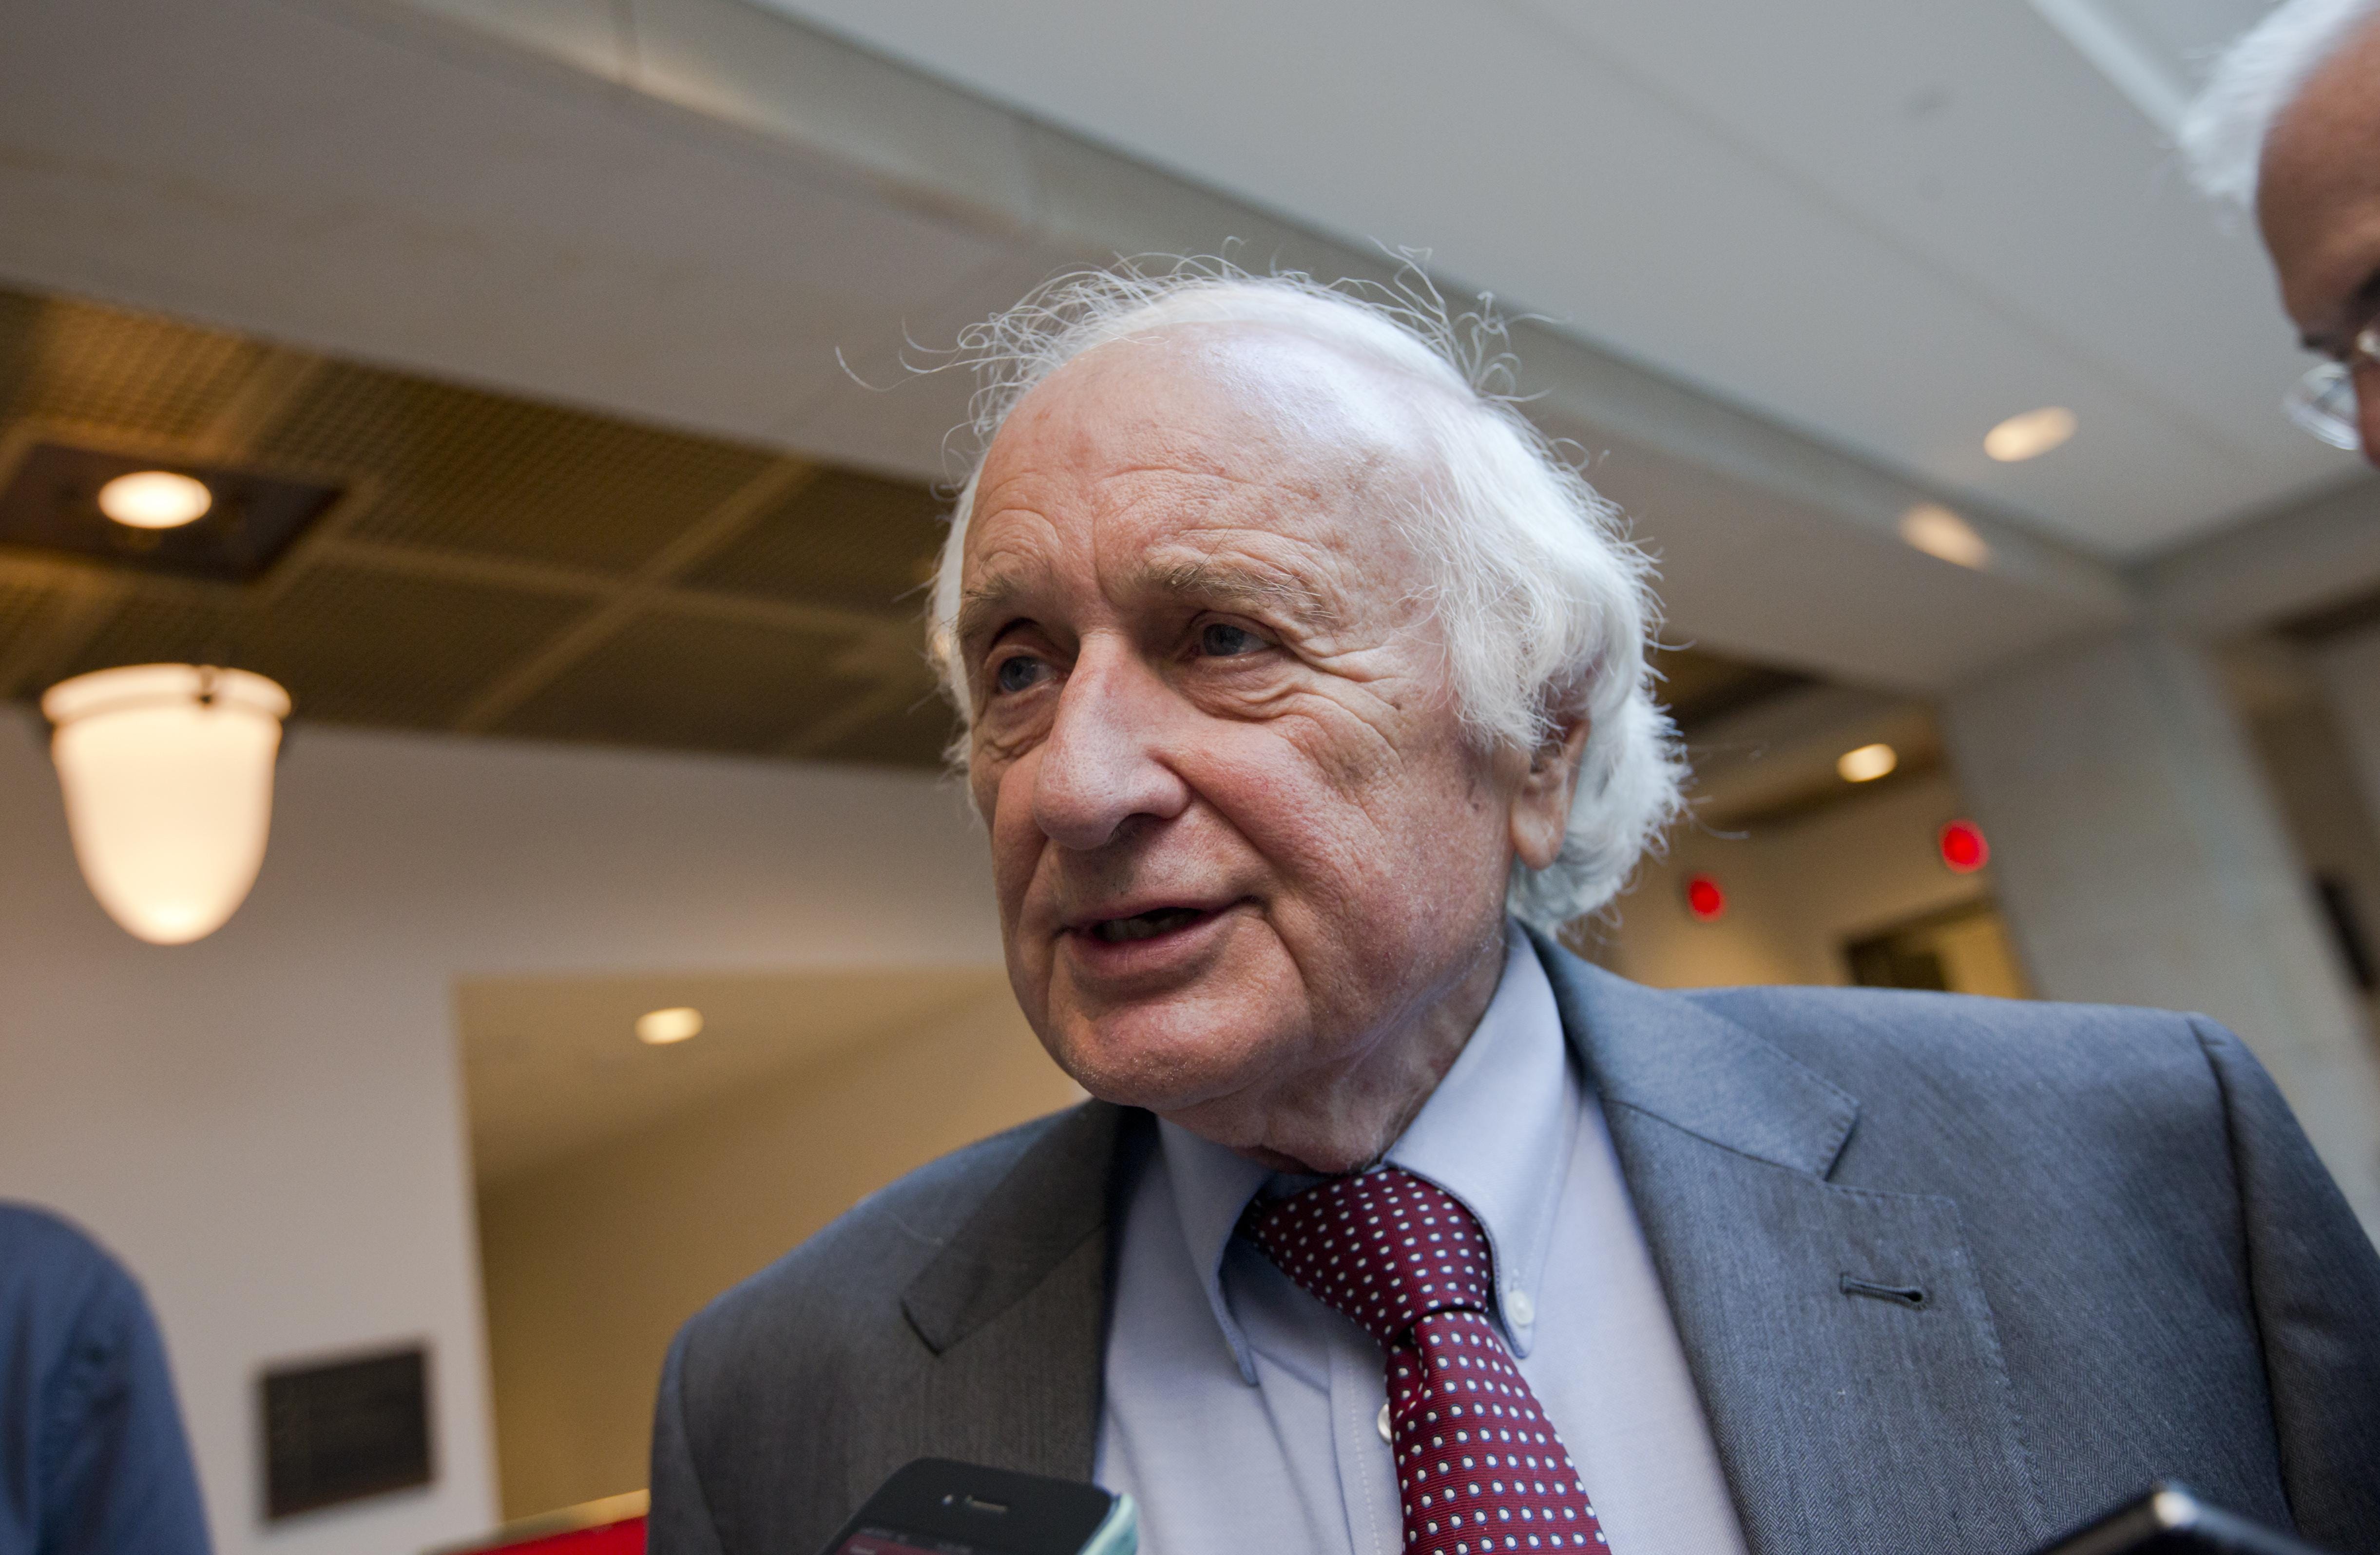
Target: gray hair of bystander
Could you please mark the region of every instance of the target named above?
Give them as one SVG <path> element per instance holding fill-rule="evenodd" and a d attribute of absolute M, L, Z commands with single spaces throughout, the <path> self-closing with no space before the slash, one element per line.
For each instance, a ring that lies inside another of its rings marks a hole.
<path fill-rule="evenodd" d="M 2264 145 L 2275 123 L 2322 65 L 2366 21 L 2380 17 L 2380 0 L 2285 0 L 2221 54 L 2179 127 L 2177 139 L 2194 184 L 2206 196 L 2252 207 Z"/>
<path fill-rule="evenodd" d="M 1544 871 L 1515 864 L 1507 904 L 1521 918 L 1547 930 L 1609 903 L 1679 813 L 1684 765 L 1671 723 L 1653 700 L 1645 645 L 1658 621 L 1648 557 L 1625 536 L 1617 511 L 1516 407 L 1505 325 L 1488 308 L 1455 316 L 1416 271 L 1393 287 L 1319 283 L 1301 274 L 1255 276 L 1221 261 L 1180 261 L 1062 275 L 961 336 L 959 362 L 978 375 L 970 420 L 978 452 L 956 502 L 933 586 L 929 630 L 938 669 L 964 723 L 972 716 L 966 674 L 951 653 L 967 529 L 983 459 L 1008 415 L 1031 390 L 1075 357 L 1100 346 L 1182 326 L 1239 326 L 1292 331 L 1375 361 L 1415 385 L 1412 406 L 1430 440 L 1433 470 L 1406 509 L 1386 515 L 1437 568 L 1432 596 L 1457 706 L 1484 746 L 1536 750 L 1560 723 L 1583 715 L 1590 725 L 1563 847 Z"/>

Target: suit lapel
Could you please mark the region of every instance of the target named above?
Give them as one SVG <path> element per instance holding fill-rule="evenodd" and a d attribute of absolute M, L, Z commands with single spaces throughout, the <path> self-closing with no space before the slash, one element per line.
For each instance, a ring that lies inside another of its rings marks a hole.
<path fill-rule="evenodd" d="M 1146 1148 L 1147 1115 L 1094 1100 L 1061 1115 L 1019 1158 L 903 1294 L 904 1313 L 932 1356 L 915 1397 L 904 1402 L 910 1440 L 929 1441 L 929 1453 L 1069 1478 L 1088 1479 L 1092 1473 L 1099 1404 L 1113 1184 L 1123 1179 L 1133 1151 Z"/>
<path fill-rule="evenodd" d="M 1626 983 L 1539 940 L 1567 1032 L 1602 1103 L 1621 1167 L 1665 1291 L 1751 1553 L 1925 1550 L 2004 1555 L 2045 1533 L 1989 1311 L 1961 1232 L 1957 1204 L 1946 1197 L 1876 1191 L 1828 1180 L 1860 1115 L 1854 1099 L 1751 1031 L 1683 998 Z"/>

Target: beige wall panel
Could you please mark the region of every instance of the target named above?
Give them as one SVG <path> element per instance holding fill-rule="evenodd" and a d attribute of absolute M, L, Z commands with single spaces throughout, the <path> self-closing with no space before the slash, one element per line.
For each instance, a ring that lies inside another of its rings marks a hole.
<path fill-rule="evenodd" d="M 949 1017 L 789 1075 L 727 1103 L 699 1106 L 638 1133 L 505 1181 L 481 1196 L 480 1213 L 503 1503 L 510 1518 L 645 1486 L 653 1390 L 671 1335 L 713 1296 L 773 1261 L 875 1188 L 954 1148 L 1079 1099 L 1003 992 Z"/>

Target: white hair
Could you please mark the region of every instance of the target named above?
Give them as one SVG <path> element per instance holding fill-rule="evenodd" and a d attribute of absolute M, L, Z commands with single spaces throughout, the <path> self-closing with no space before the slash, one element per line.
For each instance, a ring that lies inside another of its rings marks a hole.
<path fill-rule="evenodd" d="M 2366 21 L 2380 16 L 2380 0 L 2287 0 L 2235 42 L 2216 63 L 2202 91 L 2186 111 L 2176 136 L 2194 184 L 2207 196 L 2252 206 L 2264 146 L 2275 124 L 2319 68 Z"/>
<path fill-rule="evenodd" d="M 970 419 L 978 452 L 956 500 L 932 593 L 929 636 L 942 681 L 964 722 L 971 717 L 968 680 L 953 649 L 965 537 L 984 456 L 1007 416 L 1026 393 L 1076 356 L 1101 345 L 1184 325 L 1253 326 L 1293 332 L 1378 363 L 1424 387 L 1411 404 L 1436 464 L 1406 512 L 1384 515 L 1437 571 L 1427 596 L 1445 645 L 1449 682 L 1465 722 L 1484 745 L 1537 750 L 1561 721 L 1583 715 L 1590 724 L 1565 838 L 1557 861 L 1542 871 L 1516 865 L 1507 896 L 1511 911 L 1546 930 L 1609 903 L 1678 813 L 1684 768 L 1671 723 L 1652 700 L 1645 644 L 1658 621 L 1649 559 L 1621 533 L 1618 512 L 1513 405 L 1504 326 L 1487 309 L 1455 318 L 1416 271 L 1392 289 L 1347 282 L 1329 287 L 1301 274 L 1252 275 L 1224 261 L 1174 260 L 1157 271 L 1135 265 L 1061 276 L 961 337 L 961 361 L 979 375 Z"/>

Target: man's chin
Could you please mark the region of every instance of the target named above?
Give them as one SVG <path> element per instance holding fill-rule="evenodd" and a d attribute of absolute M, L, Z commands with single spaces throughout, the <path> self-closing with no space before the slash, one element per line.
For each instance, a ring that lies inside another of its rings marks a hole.
<path fill-rule="evenodd" d="M 1083 1089 L 1102 1101 L 1140 1108 L 1169 1117 L 1219 1115 L 1230 1110 L 1232 1097 L 1247 1094 L 1263 1067 L 1259 1053 L 1239 1043 L 1220 1051 L 1213 1034 L 1185 1033 L 1160 1024 L 1153 1030 L 1115 1029 L 1119 1023 L 1106 1022 L 1092 1030 L 1060 1031 L 1054 1043 L 1044 1037 L 1054 1059 Z"/>
<path fill-rule="evenodd" d="M 1178 1066 L 1155 1066 L 1131 1058 L 1117 1060 L 1069 1053 L 1058 1056 L 1059 1065 L 1092 1097 L 1119 1105 L 1141 1108 L 1164 1117 L 1192 1116 L 1217 1105 L 1241 1088 L 1238 1076 Z"/>

